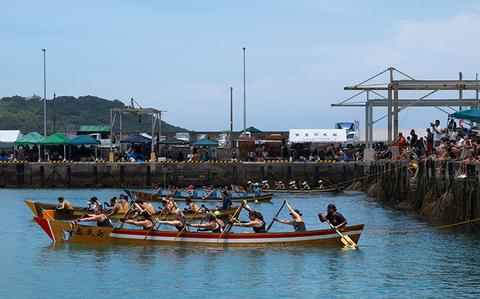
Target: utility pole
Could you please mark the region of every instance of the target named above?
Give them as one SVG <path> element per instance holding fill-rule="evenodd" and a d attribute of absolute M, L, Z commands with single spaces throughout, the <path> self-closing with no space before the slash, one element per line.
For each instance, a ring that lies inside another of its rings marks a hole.
<path fill-rule="evenodd" d="M 56 133 L 56 120 L 55 105 L 56 95 L 54 92 L 54 95 L 52 103 L 53 109 L 52 107 L 53 113 L 53 133 Z"/>
<path fill-rule="evenodd" d="M 230 134 L 229 139 L 230 147 L 233 148 L 233 87 L 230 87 Z"/>
<path fill-rule="evenodd" d="M 463 91 L 460 87 L 459 89 L 459 100 L 462 100 L 463 98 Z M 460 72 L 457 74 L 459 75 L 459 79 L 460 81 L 463 80 L 463 74 L 464 73 Z M 462 106 L 459 106 L 459 111 L 462 111 Z"/>
<path fill-rule="evenodd" d="M 43 101 L 44 111 L 44 137 L 47 137 L 47 126 L 46 107 L 46 49 L 42 49 L 43 53 L 44 63 L 44 97 Z"/>
<path fill-rule="evenodd" d="M 244 128 L 243 133 L 245 136 L 246 132 L 246 58 L 246 47 L 241 48 L 243 49 L 243 89 L 244 107 Z"/>

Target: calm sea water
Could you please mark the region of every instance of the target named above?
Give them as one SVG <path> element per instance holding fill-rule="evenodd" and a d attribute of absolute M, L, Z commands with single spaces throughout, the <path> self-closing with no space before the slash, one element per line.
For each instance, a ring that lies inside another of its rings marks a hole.
<path fill-rule="evenodd" d="M 307 227 L 311 229 L 325 227 L 314 215 L 329 203 L 335 203 L 351 224 L 366 223 L 366 228 L 358 250 L 346 250 L 336 247 L 275 247 L 229 248 L 156 246 L 128 246 L 52 245 L 49 239 L 33 221 L 31 213 L 22 200 L 26 198 L 54 202 L 57 196 L 63 195 L 77 205 L 83 205 L 89 197 L 95 195 L 103 201 L 121 191 L 112 189 L 96 190 L 4 190 L 0 191 L 0 218 L 3 222 L 0 226 L 0 297 L 6 298 L 138 298 L 155 296 L 159 298 L 206 298 L 263 298 L 376 297 L 480 297 L 480 235 L 449 230 L 415 231 L 429 226 L 413 216 L 386 209 L 359 193 L 349 193 L 338 196 L 275 196 L 272 204 L 255 205 L 269 220 L 285 199 L 303 212 Z M 290 230 L 290 227 L 275 223 L 272 230 Z M 289 219 L 286 209 L 280 218 Z M 410 231 L 393 234 L 388 231 Z"/>

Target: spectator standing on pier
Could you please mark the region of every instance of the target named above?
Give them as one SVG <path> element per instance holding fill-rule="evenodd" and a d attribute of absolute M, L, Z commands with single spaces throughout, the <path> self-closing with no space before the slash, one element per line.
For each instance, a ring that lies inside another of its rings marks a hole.
<path fill-rule="evenodd" d="M 417 145 L 418 137 L 418 135 L 416 134 L 414 129 L 413 128 L 410 132 L 411 137 L 410 142 L 410 144 L 412 147 Z"/>
<path fill-rule="evenodd" d="M 440 145 L 443 132 L 442 128 L 440 126 L 440 122 L 439 120 L 435 120 L 435 123 L 432 123 L 430 124 L 433 130 L 434 138 L 434 146 L 435 148 L 439 146 Z"/>
<path fill-rule="evenodd" d="M 427 154 L 428 155 L 432 154 L 433 150 L 434 140 L 434 135 L 431 130 L 432 129 L 428 128 L 426 129 L 427 135 L 425 136 L 426 140 L 426 144 Z"/>
<path fill-rule="evenodd" d="M 400 151 L 402 151 L 407 145 L 407 141 L 403 135 L 402 133 L 398 133 L 397 145 L 398 145 Z"/>

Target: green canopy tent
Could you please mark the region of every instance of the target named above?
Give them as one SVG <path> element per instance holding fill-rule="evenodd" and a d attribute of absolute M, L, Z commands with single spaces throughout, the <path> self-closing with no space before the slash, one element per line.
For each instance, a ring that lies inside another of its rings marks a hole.
<path fill-rule="evenodd" d="M 66 146 L 68 142 L 70 139 L 66 134 L 62 133 L 55 133 L 53 134 L 48 136 L 43 139 L 40 144 L 44 146 L 58 146 L 63 145 L 64 150 L 64 154 L 63 156 L 65 160 L 66 156 Z"/>
<path fill-rule="evenodd" d="M 16 146 L 17 145 L 40 145 L 44 137 L 37 132 L 31 132 L 18 139 L 14 142 Z"/>
<path fill-rule="evenodd" d="M 204 156 L 203 160 L 207 160 L 211 159 L 208 156 L 208 148 L 213 148 L 212 154 L 211 158 L 216 158 L 217 154 L 216 152 L 218 147 L 219 146 L 217 142 L 206 138 L 203 138 L 192 143 L 192 146 L 197 147 L 201 148 L 199 149 L 205 148 L 205 149 L 202 155 L 200 155 L 201 151 L 199 150 L 198 152 L 199 156 Z"/>
<path fill-rule="evenodd" d="M 198 140 L 193 143 L 192 146 L 203 147 L 218 147 L 218 143 L 212 140 L 205 138 Z"/>
<path fill-rule="evenodd" d="M 100 141 L 88 135 L 79 135 L 71 139 L 66 143 L 69 145 L 95 145 L 95 159 L 99 158 L 98 157 L 98 147 L 97 145 L 101 143 Z M 70 152 L 69 157 L 71 154 Z"/>
<path fill-rule="evenodd" d="M 261 133 L 262 131 L 252 126 L 250 127 L 245 130 L 246 132 L 250 132 L 251 134 L 256 133 Z"/>
<path fill-rule="evenodd" d="M 450 117 L 459 119 L 468 120 L 474 122 L 480 122 L 480 109 L 472 109 L 468 110 L 458 111 L 457 112 L 450 114 Z"/>
<path fill-rule="evenodd" d="M 41 159 L 41 152 L 40 145 L 44 137 L 37 132 L 31 132 L 18 139 L 14 142 L 15 146 L 20 146 L 18 145 L 26 146 L 24 145 L 32 146 L 37 145 L 38 147 L 38 154 L 39 162 Z"/>

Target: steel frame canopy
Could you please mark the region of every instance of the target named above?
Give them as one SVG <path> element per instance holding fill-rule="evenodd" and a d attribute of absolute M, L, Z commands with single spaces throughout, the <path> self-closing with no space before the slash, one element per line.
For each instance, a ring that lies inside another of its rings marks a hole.
<path fill-rule="evenodd" d="M 119 122 L 119 140 L 123 139 L 122 138 L 122 115 L 126 114 L 141 117 L 145 115 L 151 115 L 151 132 L 152 136 L 151 149 L 151 154 L 150 161 L 156 161 L 155 144 L 154 140 L 155 138 L 155 129 L 158 123 L 158 128 L 159 136 L 161 136 L 161 113 L 166 111 L 159 110 L 152 108 L 143 108 L 131 97 L 131 102 L 129 108 L 115 109 L 110 109 L 110 145 L 109 162 L 114 162 L 113 145 L 114 141 L 113 128 L 115 124 L 117 117 Z"/>
<path fill-rule="evenodd" d="M 400 111 L 410 107 L 434 107 L 447 114 L 452 113 L 439 107 L 447 107 L 452 110 L 456 111 L 452 106 L 458 106 L 461 111 L 461 106 L 467 106 L 473 108 L 480 108 L 479 94 L 480 86 L 477 73 L 476 80 L 463 80 L 462 73 L 459 73 L 459 80 L 418 80 L 392 67 L 390 67 L 381 72 L 356 85 L 344 87 L 344 90 L 348 90 L 361 91 L 339 103 L 331 104 L 332 107 L 365 107 L 365 127 L 366 147 L 371 148 L 373 144 L 373 125 L 383 119 L 387 117 L 387 132 L 388 142 L 392 142 L 398 134 L 398 115 Z M 399 91 L 428 91 L 426 94 L 418 98 L 410 99 L 401 99 L 399 95 Z M 458 91 L 458 98 L 446 98 L 428 99 L 431 95 L 442 91 Z M 387 107 L 387 114 L 376 120 L 373 120 L 373 107 Z M 389 79 L 387 83 L 373 83 L 372 81 L 387 73 L 389 74 Z M 468 99 L 463 97 L 463 91 L 476 91 L 476 98 Z M 366 94 L 366 99 L 359 101 L 353 101 L 353 99 L 358 99 L 361 94 Z M 402 79 L 395 79 L 394 75 L 402 76 Z M 371 98 L 372 93 L 377 98 Z"/>

